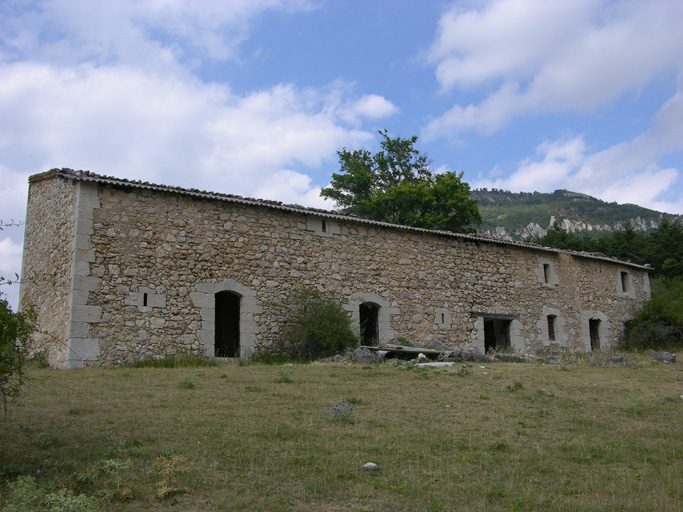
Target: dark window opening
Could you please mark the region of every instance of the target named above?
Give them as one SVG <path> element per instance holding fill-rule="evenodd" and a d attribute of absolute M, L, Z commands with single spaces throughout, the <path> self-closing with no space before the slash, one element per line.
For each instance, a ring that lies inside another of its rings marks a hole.
<path fill-rule="evenodd" d="M 589 319 L 589 331 L 590 339 L 591 351 L 600 351 L 600 325 L 601 321 L 598 319 Z"/>
<path fill-rule="evenodd" d="M 485 353 L 494 350 L 504 350 L 510 348 L 510 330 L 511 320 L 493 319 L 484 318 L 484 323 Z"/>
<path fill-rule="evenodd" d="M 629 292 L 630 290 L 630 277 L 628 273 L 623 271 L 621 273 L 620 271 L 621 282 L 622 292 Z"/>
<path fill-rule="evenodd" d="M 443 313 L 441 313 L 441 324 L 444 325 L 445 325 L 445 314 Z"/>
<path fill-rule="evenodd" d="M 327 232 L 327 224 L 325 219 L 323 219 L 322 222 L 321 229 L 323 233 Z"/>
<path fill-rule="evenodd" d="M 240 296 L 234 293 L 227 291 L 216 293 L 215 300 L 215 357 L 239 357 L 240 339 L 239 321 L 240 315 Z"/>
<path fill-rule="evenodd" d="M 551 341 L 555 341 L 556 339 L 555 330 L 555 326 L 556 316 L 554 315 L 548 315 L 547 318 L 548 336 L 548 340 Z"/>
<path fill-rule="evenodd" d="M 548 264 L 543 264 L 544 282 L 546 283 L 550 283 L 550 265 Z"/>
<path fill-rule="evenodd" d="M 377 346 L 379 341 L 379 324 L 378 319 L 380 306 L 372 303 L 364 303 L 359 306 L 361 335 L 362 344 L 369 346 Z"/>
<path fill-rule="evenodd" d="M 148 304 L 148 293 L 144 293 L 143 296 L 143 305 L 145 308 Z"/>

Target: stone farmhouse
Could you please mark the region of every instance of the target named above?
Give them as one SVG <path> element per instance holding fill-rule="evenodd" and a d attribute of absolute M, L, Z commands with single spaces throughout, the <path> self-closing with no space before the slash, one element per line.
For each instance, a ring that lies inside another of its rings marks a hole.
<path fill-rule="evenodd" d="M 566 251 L 472 235 L 400 226 L 276 202 L 138 182 L 67 169 L 56 169 L 30 177 L 20 303 L 37 305 L 41 332 L 35 336 L 36 349 L 45 351 L 51 366 L 65 368 L 119 364 L 138 359 L 181 353 L 247 358 L 260 346 L 266 346 L 278 336 L 280 307 L 296 287 L 311 287 L 330 293 L 342 303 L 365 344 L 376 345 L 402 337 L 422 344 L 438 341 L 448 346 L 538 351 L 553 345 L 576 351 L 609 349 L 640 302 L 650 297 L 648 268 L 599 255 Z"/>

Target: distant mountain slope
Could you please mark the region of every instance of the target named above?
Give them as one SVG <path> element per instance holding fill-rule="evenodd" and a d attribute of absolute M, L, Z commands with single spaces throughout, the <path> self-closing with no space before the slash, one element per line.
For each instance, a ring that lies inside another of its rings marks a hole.
<path fill-rule="evenodd" d="M 472 191 L 471 197 L 478 200 L 483 222 L 479 229 L 479 234 L 510 240 L 523 240 L 535 235 L 543 236 L 556 220 L 568 232 L 580 232 L 587 231 L 597 235 L 601 232 L 620 230 L 629 222 L 637 231 L 648 231 L 659 226 L 661 219 L 665 217 L 674 222 L 683 222 L 683 216 L 666 214 L 632 204 L 609 203 L 584 194 L 563 190 L 557 190 L 552 193 L 516 193 L 500 190 L 477 189 Z"/>

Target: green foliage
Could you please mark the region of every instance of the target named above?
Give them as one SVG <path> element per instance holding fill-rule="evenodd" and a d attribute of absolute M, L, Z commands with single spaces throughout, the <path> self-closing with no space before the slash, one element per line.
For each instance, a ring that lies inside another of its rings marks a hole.
<path fill-rule="evenodd" d="M 659 228 L 648 233 L 636 232 L 629 223 L 623 231 L 615 231 L 597 238 L 584 234 L 568 233 L 555 223 L 544 237 L 536 238 L 530 241 L 546 246 L 561 249 L 601 253 L 614 258 L 640 264 L 651 264 L 654 268 L 654 276 L 663 276 L 669 278 L 683 275 L 683 226 L 663 219 Z"/>
<path fill-rule="evenodd" d="M 483 219 L 482 227 L 490 229 L 500 226 L 505 228 L 511 233 L 524 228 L 530 223 L 536 223 L 544 227 L 548 224 L 551 217 L 571 219 L 594 225 L 610 225 L 625 224 L 628 220 L 640 217 L 644 222 L 659 221 L 662 214 L 666 218 L 674 218 L 656 211 L 631 204 L 609 203 L 587 195 L 564 190 L 557 190 L 552 193 L 526 192 L 516 193 L 495 189 L 478 189 L 472 191 L 471 197 L 479 201 L 479 208 Z"/>
<path fill-rule="evenodd" d="M 678 223 L 674 223 L 664 220 L 659 227 L 659 228 L 649 233 L 647 242 L 644 248 L 644 260 L 655 268 L 655 275 L 661 275 L 668 278 L 672 278 L 678 276 L 683 276 L 683 226 Z"/>
<path fill-rule="evenodd" d="M 193 389 L 196 387 L 196 383 L 197 377 L 194 375 L 185 375 L 178 384 L 177 387 L 180 389 Z"/>
<path fill-rule="evenodd" d="M 308 361 L 341 353 L 346 349 L 358 345 L 358 339 L 351 329 L 350 320 L 340 303 L 331 297 L 313 289 L 302 289 L 292 293 L 288 300 L 289 307 L 285 314 L 286 321 L 281 329 L 279 339 L 270 347 L 260 349 L 256 355 L 256 360 Z"/>
<path fill-rule="evenodd" d="M 673 349 L 683 347 L 683 279 L 679 277 L 672 279 L 655 279 L 652 284 L 653 292 L 651 300 L 647 301 L 640 310 L 636 312 L 635 317 L 625 324 L 625 332 L 621 342 L 621 348 L 625 350 L 658 349 Z"/>
<path fill-rule="evenodd" d="M 447 172 L 438 174 L 431 172 L 429 159 L 413 147 L 418 139 L 416 135 L 409 139 L 391 138 L 385 131 L 380 131 L 382 151 L 373 154 L 366 150 L 349 150 L 345 148 L 338 152 L 341 173 L 333 173 L 330 187 L 322 189 L 321 195 L 334 200 L 343 211 L 373 220 L 428 229 L 439 229 L 460 232 L 473 232 L 472 225 L 481 222 L 477 201 L 470 198 L 470 186 L 462 180 L 462 173 Z"/>
<path fill-rule="evenodd" d="M 13 312 L 4 296 L 0 293 L 0 390 L 4 410 L 7 411 L 8 402 L 18 396 L 25 376 L 26 355 L 30 342 L 31 334 L 36 330 L 36 314 L 33 308 L 29 307 L 23 312 Z"/>
<path fill-rule="evenodd" d="M 510 385 L 507 386 L 506 389 L 511 392 L 512 392 L 523 389 L 523 387 L 524 387 L 522 383 L 518 381 L 515 381 L 514 384 Z"/>
<path fill-rule="evenodd" d="M 288 383 L 292 382 L 293 378 L 293 369 L 288 366 L 281 366 L 278 370 L 278 382 L 284 383 Z"/>
<path fill-rule="evenodd" d="M 624 335 L 620 343 L 623 350 L 661 349 L 683 347 L 683 226 L 663 219 L 659 228 L 647 233 L 635 232 L 629 224 L 624 231 L 617 231 L 597 239 L 566 232 L 556 224 L 549 230 L 546 236 L 533 240 L 537 243 L 556 248 L 601 253 L 611 257 L 640 264 L 650 264 L 654 267 L 651 300 L 645 302 L 634 318 L 626 323 Z"/>
<path fill-rule="evenodd" d="M 11 494 L 2 512 L 96 512 L 99 508 L 96 500 L 83 494 L 77 495 L 66 489 L 49 492 L 48 490 L 38 487 L 35 478 L 27 476 L 21 476 L 14 482 L 9 485 Z"/>

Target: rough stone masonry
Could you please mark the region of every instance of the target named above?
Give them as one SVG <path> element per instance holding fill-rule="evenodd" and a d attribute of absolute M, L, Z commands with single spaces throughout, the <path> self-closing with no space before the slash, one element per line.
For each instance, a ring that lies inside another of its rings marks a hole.
<path fill-rule="evenodd" d="M 51 366 L 66 368 L 119 364 L 137 359 L 184 353 L 247 358 L 260 346 L 267 346 L 278 336 L 281 306 L 294 288 L 309 287 L 329 292 L 343 304 L 365 344 L 377 344 L 402 337 L 419 343 L 440 342 L 450 347 L 530 351 L 556 346 L 578 351 L 604 350 L 611 346 L 640 302 L 650 297 L 648 267 L 615 260 L 600 255 L 557 250 L 530 244 L 387 224 L 324 211 L 235 196 L 136 182 L 66 169 L 54 170 L 30 177 L 20 303 L 37 305 L 41 333 L 35 336 L 35 350 L 45 351 Z"/>

